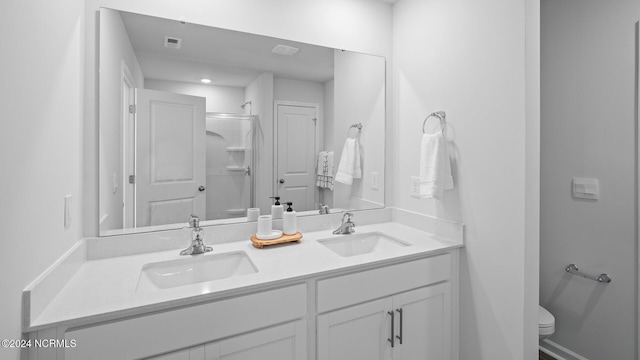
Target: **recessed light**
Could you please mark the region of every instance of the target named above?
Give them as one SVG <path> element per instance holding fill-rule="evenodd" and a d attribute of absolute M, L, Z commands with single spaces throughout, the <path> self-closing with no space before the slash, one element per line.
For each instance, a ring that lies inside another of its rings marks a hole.
<path fill-rule="evenodd" d="M 206 84 L 211 83 L 211 80 L 207 78 L 203 78 L 200 80 L 201 82 Z"/>

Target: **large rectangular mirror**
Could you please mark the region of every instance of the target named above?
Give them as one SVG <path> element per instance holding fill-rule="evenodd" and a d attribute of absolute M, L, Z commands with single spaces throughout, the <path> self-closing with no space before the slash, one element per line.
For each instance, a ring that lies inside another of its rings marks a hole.
<path fill-rule="evenodd" d="M 206 224 L 246 221 L 246 208 L 255 207 L 263 214 L 270 214 L 273 196 L 279 196 L 282 202 L 292 202 L 299 215 L 318 214 L 321 205 L 330 212 L 384 207 L 385 59 L 381 57 L 137 14 L 102 8 L 100 12 L 99 63 L 99 126 L 100 236 L 180 227 L 195 213 Z"/>

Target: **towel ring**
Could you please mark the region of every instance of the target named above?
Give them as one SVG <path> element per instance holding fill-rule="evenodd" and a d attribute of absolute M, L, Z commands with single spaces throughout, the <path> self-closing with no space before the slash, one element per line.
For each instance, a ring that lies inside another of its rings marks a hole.
<path fill-rule="evenodd" d="M 359 132 L 362 128 L 362 123 L 358 123 L 356 124 L 352 124 L 348 129 L 347 134 L 347 138 L 349 138 L 351 128 L 356 128 Z"/>
<path fill-rule="evenodd" d="M 426 134 L 425 126 L 429 118 L 433 117 L 437 117 L 440 121 L 441 131 L 444 133 L 446 130 L 446 113 L 443 111 L 440 111 L 429 114 L 424 120 L 422 126 L 423 134 Z"/>

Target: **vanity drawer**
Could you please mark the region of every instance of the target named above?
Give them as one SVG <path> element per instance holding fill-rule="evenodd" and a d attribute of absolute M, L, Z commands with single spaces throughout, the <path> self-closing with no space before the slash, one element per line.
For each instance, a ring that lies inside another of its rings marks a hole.
<path fill-rule="evenodd" d="M 351 274 L 318 281 L 317 286 L 317 312 L 320 313 L 383 297 L 450 279 L 451 274 L 451 254 L 448 253 L 432 257 Z"/>
<path fill-rule="evenodd" d="M 84 359 L 138 359 L 210 342 L 230 336 L 305 317 L 306 313 L 306 283 L 293 286 L 227 299 L 155 314 L 142 316 L 85 328 L 70 329 L 64 334 L 67 340 L 75 339 L 77 347 L 65 350 L 65 360 Z"/>

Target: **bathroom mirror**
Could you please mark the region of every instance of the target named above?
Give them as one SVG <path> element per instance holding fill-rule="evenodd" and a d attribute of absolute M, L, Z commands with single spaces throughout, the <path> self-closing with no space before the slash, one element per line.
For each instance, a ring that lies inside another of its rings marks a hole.
<path fill-rule="evenodd" d="M 155 17 L 102 8 L 100 12 L 99 65 L 99 138 L 100 236 L 182 227 L 191 214 L 198 215 L 204 225 L 246 221 L 246 208 L 259 208 L 262 214 L 269 214 L 274 196 L 279 196 L 282 202 L 291 201 L 299 215 L 319 215 L 319 206 L 326 205 L 330 212 L 384 207 L 385 59 L 381 57 Z M 348 137 L 357 139 L 358 156 L 343 150 Z M 339 182 L 334 178 L 343 161 L 348 181 Z"/>

